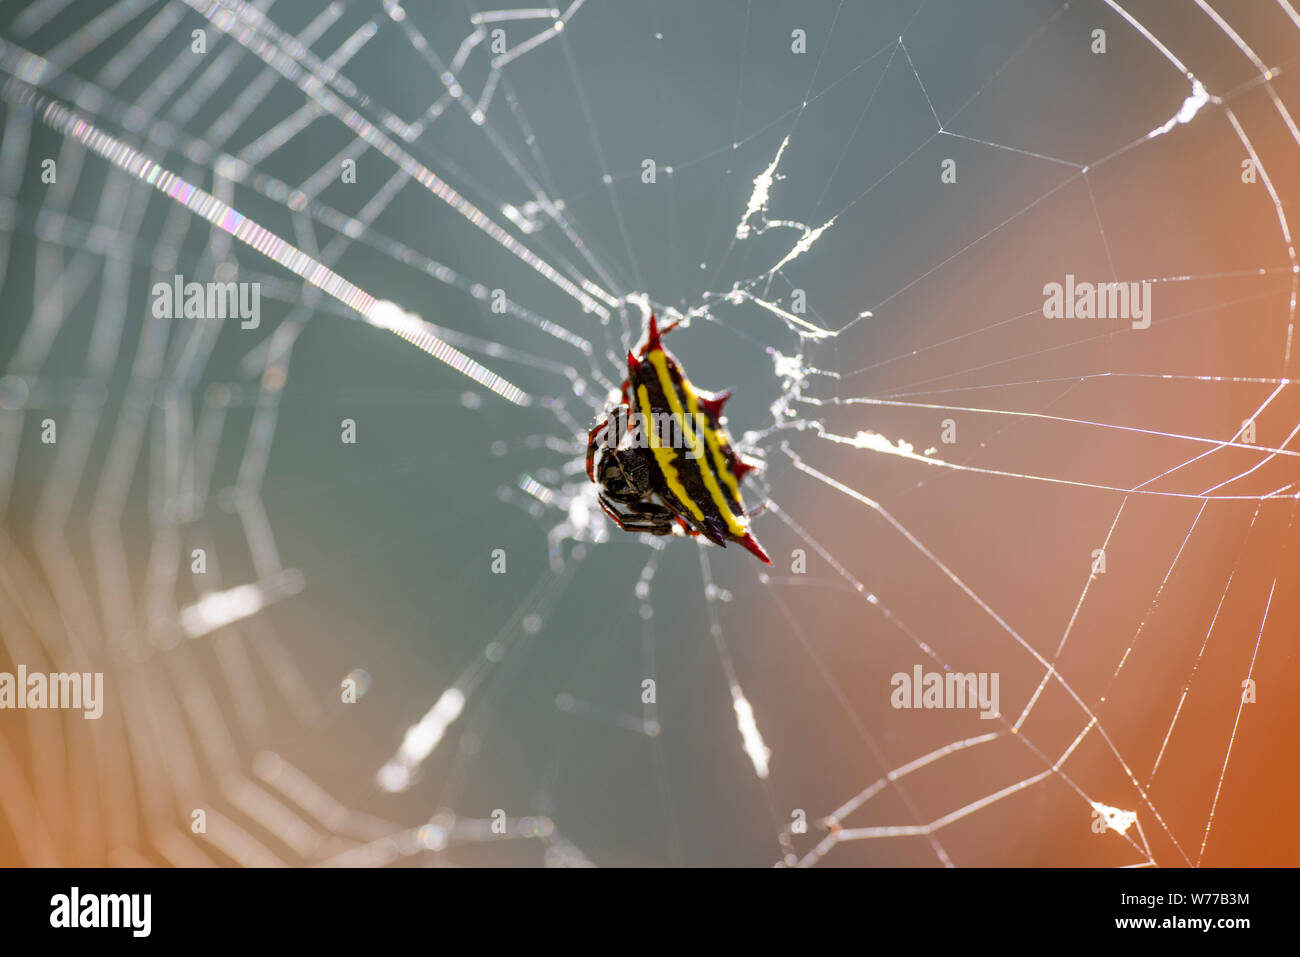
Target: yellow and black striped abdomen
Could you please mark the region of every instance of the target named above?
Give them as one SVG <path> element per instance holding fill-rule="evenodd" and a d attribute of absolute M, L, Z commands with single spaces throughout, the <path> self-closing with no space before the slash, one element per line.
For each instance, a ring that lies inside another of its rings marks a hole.
<path fill-rule="evenodd" d="M 725 547 L 726 541 L 735 541 L 765 561 L 769 560 L 751 533 L 740 489 L 741 479 L 753 467 L 743 461 L 731 446 L 720 411 L 727 397 L 696 391 L 672 356 L 663 348 L 653 315 L 646 343 L 640 350 L 640 358 L 628 354 L 629 379 L 626 393 L 636 441 L 644 445 L 655 491 L 690 529 Z"/>

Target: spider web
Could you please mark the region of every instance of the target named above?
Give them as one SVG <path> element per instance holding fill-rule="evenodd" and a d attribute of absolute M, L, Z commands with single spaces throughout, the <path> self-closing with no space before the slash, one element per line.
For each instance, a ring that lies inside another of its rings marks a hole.
<path fill-rule="evenodd" d="M 574 4 L 561 10 L 197 0 L 43 1 L 0 10 L 0 254 L 6 317 L 0 341 L 0 638 L 7 669 L 106 672 L 105 717 L 5 712 L 0 741 L 0 856 L 21 863 L 1177 865 L 1296 863 L 1293 762 L 1277 760 L 1295 732 L 1297 400 L 1292 379 L 1298 264 L 1287 216 L 1300 179 L 1295 103 L 1300 13 L 1278 3 L 874 4 Z M 583 470 L 586 431 L 617 393 L 624 354 L 651 311 L 682 324 L 666 342 L 702 388 L 736 387 L 727 411 L 738 448 L 765 466 L 746 485 L 771 570 L 739 551 L 624 534 L 604 520 Z M 260 324 L 155 317 L 149 290 L 174 277 L 260 284 Z M 890 677 L 914 669 L 998 674 L 1000 711 L 894 709 Z M 1151 324 L 1043 317 L 1044 284 L 1150 282 Z"/>

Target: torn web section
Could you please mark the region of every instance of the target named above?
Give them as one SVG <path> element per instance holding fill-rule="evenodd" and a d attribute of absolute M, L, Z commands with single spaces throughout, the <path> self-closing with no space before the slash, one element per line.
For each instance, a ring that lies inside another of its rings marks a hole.
<path fill-rule="evenodd" d="M 1196 562 L 1211 575 L 1221 574 L 1218 562 L 1227 547 L 1215 554 L 1181 547 L 1194 532 L 1204 533 L 1208 526 L 1196 524 L 1205 496 L 1223 493 L 1230 485 L 1251 486 L 1237 495 L 1246 506 L 1235 516 L 1240 523 L 1248 522 L 1255 505 L 1263 498 L 1291 488 L 1293 481 L 1285 446 L 1289 441 L 1294 414 L 1288 402 L 1276 403 L 1285 383 L 1276 376 L 1246 376 L 1226 380 L 1207 375 L 1113 372 L 1114 368 L 1129 369 L 1146 361 L 1145 368 L 1178 369 L 1165 363 L 1167 358 L 1195 369 L 1205 367 L 1206 341 L 1188 348 L 1186 337 L 1174 347 L 1156 342 L 1151 349 L 1115 349 L 1112 334 L 1075 336 L 1071 342 L 1059 337 L 1035 337 L 1022 331 L 1010 348 L 991 350 L 985 366 L 1000 365 L 1009 372 L 1002 380 L 977 375 L 987 369 L 959 359 L 946 367 L 935 361 L 917 381 L 902 381 L 895 392 L 884 392 L 883 396 L 861 396 L 858 392 L 837 396 L 835 400 L 868 403 L 873 412 L 898 416 L 912 414 L 911 428 L 924 431 L 928 441 L 915 441 L 901 428 L 896 431 L 861 428 L 853 410 L 830 409 L 826 414 L 827 423 L 838 417 L 847 424 L 828 439 L 837 445 L 874 451 L 916 464 L 940 451 L 945 431 L 953 434 L 944 420 L 951 414 L 997 416 L 992 425 L 983 426 L 976 437 L 982 450 L 990 437 L 1012 432 L 1014 426 L 1023 426 L 1022 419 L 1054 431 L 1079 429 L 1074 440 L 1054 446 L 1065 450 L 1041 455 L 1053 442 L 1041 428 L 1028 441 L 1027 447 L 1010 449 L 1018 457 L 991 467 L 983 464 L 961 465 L 998 478 L 976 487 L 989 488 L 997 497 L 1001 483 L 1044 482 L 1072 488 L 1123 493 L 1135 488 L 1173 500 L 1186 499 L 1191 507 L 1176 511 L 1174 505 L 1153 505 L 1144 519 L 1150 529 L 1160 528 L 1170 544 L 1168 561 L 1150 561 L 1149 600 L 1152 605 L 1163 600 L 1163 588 L 1179 575 L 1195 576 L 1185 568 Z M 1274 345 L 1285 342 L 1289 322 L 1287 269 L 1274 267 L 1241 268 L 1235 275 L 1219 275 L 1211 270 L 1194 277 L 1171 271 L 1165 285 L 1197 282 L 1200 294 L 1187 290 L 1181 300 L 1196 299 L 1191 308 L 1177 309 L 1179 289 L 1161 290 L 1181 314 L 1206 305 L 1226 329 L 1242 319 L 1241 304 L 1232 293 L 1254 287 L 1244 295 L 1273 304 L 1270 314 Z M 1096 192 L 1123 193 L 1123 188 L 1108 177 L 1105 190 L 1095 186 L 1084 193 L 1082 205 L 1076 193 L 1074 206 L 1054 210 L 1064 224 L 1096 218 L 1088 206 L 1106 206 L 1110 219 L 1118 215 L 1121 236 L 1139 231 L 1124 224 L 1124 202 L 1134 197 L 1097 198 Z M 1277 445 L 1254 451 L 1240 442 L 1243 426 L 1238 417 L 1252 418 L 1257 409 L 1261 415 L 1275 412 L 1283 423 L 1277 434 Z M 1255 204 L 1253 215 L 1246 212 L 1265 239 L 1248 253 L 1255 262 L 1268 262 L 1277 255 L 1277 230 L 1267 217 L 1267 196 L 1264 205 Z M 1015 302 L 995 321 L 986 323 L 989 332 L 997 332 L 996 326 L 1011 325 L 1017 320 L 1042 320 L 1040 292 L 1032 286 L 1028 295 Z M 1116 257 L 1136 263 L 1137 275 L 1156 273 L 1127 243 L 1114 252 L 1105 248 L 1107 228 L 1098 222 L 1096 234 L 1101 255 L 1097 256 L 1103 273 Z M 972 240 L 997 249 L 999 241 L 1006 246 L 1018 245 L 1020 255 L 1034 243 L 996 235 L 1003 231 L 1001 218 L 988 221 L 988 228 L 975 231 Z M 950 323 L 953 331 L 948 337 L 936 337 L 926 350 L 933 355 L 944 345 L 958 349 L 978 348 L 969 329 Z M 1081 366 L 1043 360 L 1025 348 L 1026 340 L 1040 352 L 1072 350 L 1071 359 L 1092 359 L 1084 368 L 1097 369 L 1097 373 L 1073 374 Z M 1123 389 L 1128 396 L 1144 395 L 1140 410 L 1146 415 L 1129 424 L 1108 415 L 1101 419 L 1091 418 L 1099 410 L 1132 412 L 1131 404 L 1115 394 Z M 1238 333 L 1229 337 L 1229 352 L 1235 352 L 1241 365 L 1254 364 L 1260 343 Z M 859 366 L 859 377 L 881 368 L 887 377 L 889 368 L 916 357 L 900 350 L 896 355 L 885 351 L 885 359 Z M 1043 497 L 1039 507 L 1048 520 L 1038 526 L 1060 536 L 1062 527 L 1060 506 Z M 1220 429 L 1204 430 L 1201 418 L 1187 414 L 1199 389 L 1199 404 L 1213 412 L 1212 419 L 1224 420 Z M 1071 501 L 1096 501 L 1101 527 L 1107 527 L 1114 516 L 1093 492 L 1071 492 Z M 1034 498 L 985 509 L 1000 518 L 1024 514 L 1032 505 Z M 1011 385 L 1023 390 L 1019 395 L 1034 395 L 1040 404 L 1027 403 L 1024 398 L 1008 402 L 1004 408 L 1016 410 L 1009 419 L 1002 415 L 997 403 L 987 399 L 1013 395 Z M 842 485 L 853 466 L 847 455 L 839 455 L 824 472 Z M 902 481 L 918 490 L 938 487 L 944 478 L 930 479 L 924 474 L 935 469 L 920 469 Z M 1008 563 L 999 562 L 974 590 L 981 594 L 996 594 L 998 585 L 990 576 L 1005 573 Z M 1223 389 L 1212 394 L 1239 396 L 1232 411 L 1224 417 L 1219 400 L 1206 400 L 1207 389 Z M 1202 99 L 1193 87 L 1191 108 L 1185 101 L 1175 117 L 1175 126 L 1182 123 L 1176 117 L 1194 118 Z M 982 543 L 1006 541 L 1005 526 L 990 520 Z M 1072 475 L 1045 474 L 1040 467 L 1046 462 L 1067 462 L 1076 469 Z M 1021 555 L 1041 555 L 1042 540 L 1031 534 L 1018 549 Z M 1137 549 L 1131 559 L 1139 563 L 1150 560 L 1142 545 L 1149 540 L 1140 532 L 1132 543 Z M 1032 562 L 1024 564 L 1020 580 L 1043 581 L 1041 569 Z M 1086 164 L 1066 162 L 1059 182 L 1070 182 Z M 1170 165 L 1167 157 L 1157 158 L 1134 149 L 1129 157 L 1136 166 L 1148 159 Z M 971 303 L 958 301 L 946 310 L 949 316 L 971 315 Z M 1123 441 L 1110 452 L 1095 436 L 1099 430 Z M 939 391 L 958 393 L 965 391 L 975 393 L 981 401 L 930 395 Z M 1195 190 L 1198 171 L 1183 171 L 1184 188 Z M 1115 481 L 1101 477 L 1105 473 L 1124 476 L 1130 463 L 1139 464 L 1133 476 Z M 966 288 L 982 288 L 973 268 L 964 273 Z M 1091 394 L 1069 396 L 1070 385 L 1095 385 Z M 1068 738 L 1060 743 L 1061 753 L 1075 754 L 1079 740 Z M 1049 403 L 1058 406 L 1045 413 L 1046 418 L 1033 422 L 1036 414 L 1029 411 Z M 1067 606 L 1076 604 L 1080 599 L 1063 587 L 1061 596 Z M 1123 662 L 1129 641 L 1114 649 L 1115 663 Z M 1142 612 L 1134 610 L 1134 630 L 1142 636 Z M 1259 279 L 1268 279 L 1271 273 L 1274 287 L 1261 293 Z M 1131 127 L 1139 132 L 1153 128 L 1141 118 Z M 1015 596 L 1008 593 L 1004 599 L 990 603 L 995 606 L 1015 603 Z M 1121 768 L 1120 779 L 1127 778 L 1135 790 L 1140 790 L 1126 768 Z M 1224 148 L 1220 126 L 1218 153 L 1231 155 L 1231 146 Z M 1076 263 L 1089 261 L 1086 253 L 1070 253 Z M 1160 851 L 1180 855 L 1179 847 L 1169 847 L 1173 837 Z M 1037 229 L 1052 232 L 1051 218 L 1039 223 Z M 1003 275 L 1014 275 L 1016 264 L 1006 256 L 1008 267 Z M 1264 365 L 1277 367 L 1278 355 L 1267 356 Z M 1228 540 L 1221 526 L 1214 533 L 1226 544 Z M 1213 289 L 1209 299 L 1219 301 L 1210 306 L 1203 289 Z M 836 217 L 836 229 L 844 225 L 844 215 Z M 1055 641 L 1043 645 L 1049 655 L 1055 645 Z M 1022 203 L 1008 213 L 1015 219 Z M 996 303 L 996 294 L 979 297 Z M 843 350 L 848 333 L 836 344 Z M 1179 254 L 1188 259 L 1195 254 L 1190 250 Z M 943 526 L 939 524 L 934 534 L 943 536 Z M 1122 148 L 1128 142 L 1121 138 L 1115 148 Z M 1183 159 L 1205 155 L 1194 151 Z M 1254 630 L 1246 625 L 1242 632 L 1249 635 Z M 1080 555 L 1087 556 L 1090 550 L 1079 548 Z M 1009 354 L 1020 361 L 1005 361 Z M 930 230 L 924 234 L 933 237 L 938 233 Z M 1051 193 L 1050 184 L 1041 193 Z M 1143 383 L 1144 376 L 1155 382 Z M 1092 548 L 1093 562 L 1098 557 Z M 1091 499 L 1078 498 L 1086 493 Z"/>

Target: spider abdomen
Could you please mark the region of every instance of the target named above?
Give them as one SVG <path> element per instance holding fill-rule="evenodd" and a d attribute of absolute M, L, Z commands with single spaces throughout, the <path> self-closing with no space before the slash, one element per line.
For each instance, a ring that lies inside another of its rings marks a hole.
<path fill-rule="evenodd" d="M 655 316 L 648 319 L 646 340 L 638 355 L 628 352 L 628 379 L 622 395 L 633 423 L 631 449 L 618 449 L 615 465 L 632 488 L 648 483 L 650 492 L 676 516 L 687 531 L 700 534 L 724 548 L 729 540 L 740 544 L 769 565 L 771 561 L 751 533 L 739 486 L 745 474 L 753 468 L 734 451 L 722 420 L 722 407 L 728 396 L 701 392 L 693 387 L 674 358 L 663 347 Z M 602 506 L 626 530 L 628 516 L 617 516 L 603 497 Z M 602 477 L 601 483 L 607 492 L 623 492 L 622 487 L 614 488 Z M 590 462 L 600 427 L 592 430 Z M 649 530 L 643 522 L 633 522 L 630 530 Z M 604 473 L 607 450 L 600 459 Z M 625 496 L 616 494 L 612 497 L 626 501 Z"/>

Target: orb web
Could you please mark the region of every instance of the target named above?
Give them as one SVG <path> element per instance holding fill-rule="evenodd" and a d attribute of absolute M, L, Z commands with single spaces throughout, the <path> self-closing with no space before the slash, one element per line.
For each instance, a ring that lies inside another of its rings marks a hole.
<path fill-rule="evenodd" d="M 1171 865 L 1293 863 L 1299 842 L 1276 753 L 1298 718 L 1289 700 L 1299 408 L 1291 375 L 1298 266 L 1287 213 L 1296 188 L 1298 15 L 1291 4 L 1033 4 L 972 12 L 957 2 L 719 6 L 574 3 L 564 9 L 426 10 L 417 5 L 46 0 L 7 10 L 0 26 L 0 272 L 9 320 L 0 339 L 0 645 L 7 665 L 107 675 L 105 717 L 6 713 L 0 732 L 3 859 L 30 864 L 1003 864 Z M 682 323 L 667 343 L 702 388 L 735 387 L 728 414 L 738 449 L 764 466 L 746 483 L 772 571 L 740 552 L 622 533 L 603 519 L 583 469 L 586 431 L 617 396 L 623 357 L 651 313 Z M 258 286 L 257 323 L 157 316 L 151 290 L 176 278 Z M 890 678 L 914 673 L 998 675 L 994 710 L 895 707 Z M 1047 286 L 1075 281 L 1142 291 L 1145 316 L 1049 318 Z"/>

